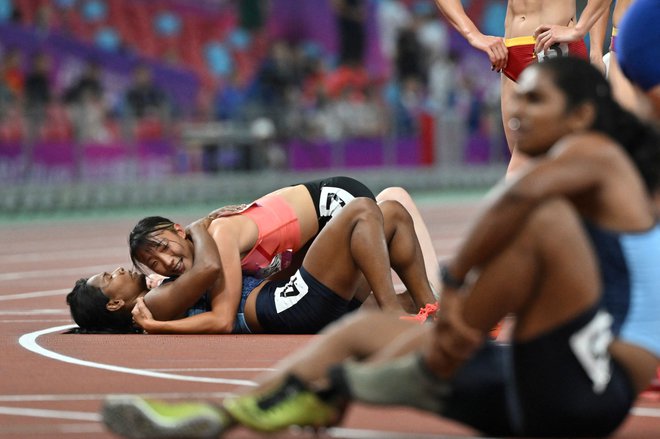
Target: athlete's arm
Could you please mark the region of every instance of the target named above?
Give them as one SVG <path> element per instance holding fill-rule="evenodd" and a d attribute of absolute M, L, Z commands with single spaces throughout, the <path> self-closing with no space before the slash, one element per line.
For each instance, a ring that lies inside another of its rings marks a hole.
<path fill-rule="evenodd" d="M 588 0 L 587 4 L 574 27 L 570 27 L 558 24 L 543 24 L 537 27 L 534 33 L 534 37 L 536 38 L 535 53 L 548 50 L 554 43 L 567 43 L 582 40 L 603 14 L 608 10 L 611 0 Z"/>
<path fill-rule="evenodd" d="M 179 317 L 189 308 L 197 302 L 204 292 L 215 285 L 221 285 L 223 281 L 221 260 L 215 242 L 209 234 L 204 221 L 199 221 L 190 226 L 188 231 L 194 245 L 194 257 L 192 267 L 174 280 L 163 284 L 151 290 L 145 297 L 145 303 L 157 318 L 166 320 Z"/>
<path fill-rule="evenodd" d="M 603 60 L 605 37 L 610 16 L 609 12 L 607 11 L 600 16 L 600 17 L 592 27 L 589 32 L 590 52 L 590 62 L 605 74 L 605 67 Z"/>
<path fill-rule="evenodd" d="M 460 0 L 435 0 L 436 5 L 449 22 L 471 45 L 487 54 L 494 70 L 500 71 L 506 67 L 508 58 L 508 49 L 504 43 L 504 39 L 500 37 L 485 35 L 481 33 L 472 20 L 468 17 Z"/>
<path fill-rule="evenodd" d="M 565 138 L 545 157 L 531 160 L 515 174 L 510 176 L 493 189 L 486 199 L 487 203 L 471 227 L 453 259 L 447 265 L 450 276 L 461 282 L 472 269 L 481 265 L 506 247 L 515 237 L 528 217 L 542 201 L 556 197 L 569 197 L 601 188 L 610 171 L 608 150 L 603 144 L 610 141 L 598 133 L 585 133 Z"/>

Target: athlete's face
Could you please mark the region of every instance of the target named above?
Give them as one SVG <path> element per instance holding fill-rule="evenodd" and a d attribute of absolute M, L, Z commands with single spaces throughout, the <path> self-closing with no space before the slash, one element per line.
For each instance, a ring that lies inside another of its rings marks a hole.
<path fill-rule="evenodd" d="M 513 139 L 521 152 L 531 156 L 536 156 L 544 154 L 561 138 L 572 131 L 571 112 L 566 112 L 566 102 L 564 94 L 554 83 L 551 75 L 544 71 L 532 67 L 523 71 L 516 86 L 512 103 L 511 119 L 506 122 L 513 132 Z"/>
<path fill-rule="evenodd" d="M 132 309 L 138 297 L 143 296 L 148 291 L 145 276 L 139 272 L 126 270 L 121 266 L 111 273 L 107 272 L 100 273 L 87 279 L 87 284 L 101 289 L 106 297 L 111 301 L 121 301 L 121 307 L 128 309 Z"/>
<path fill-rule="evenodd" d="M 186 239 L 185 231 L 176 223 L 173 230 L 165 230 L 152 234 L 151 238 L 155 245 L 146 247 L 137 252 L 137 258 L 139 262 L 160 275 L 169 276 L 177 276 L 181 274 L 192 267 L 193 259 L 193 247 L 192 242 Z"/>

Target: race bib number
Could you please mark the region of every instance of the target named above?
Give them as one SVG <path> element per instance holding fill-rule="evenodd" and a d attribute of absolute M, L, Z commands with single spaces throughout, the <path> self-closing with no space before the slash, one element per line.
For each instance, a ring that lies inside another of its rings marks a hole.
<path fill-rule="evenodd" d="M 558 57 L 568 56 L 569 52 L 568 44 L 564 43 L 554 43 L 547 51 L 545 54 L 544 51 L 537 53 L 537 58 L 539 62 L 543 62 L 546 58 L 548 59 Z"/>
<path fill-rule="evenodd" d="M 354 199 L 353 195 L 347 191 L 341 188 L 326 186 L 321 189 L 320 199 L 319 204 L 320 217 L 333 217 L 347 204 Z"/>
<path fill-rule="evenodd" d="M 290 280 L 288 283 L 276 289 L 274 293 L 274 298 L 276 309 L 278 314 L 290 308 L 299 302 L 308 292 L 308 287 L 301 277 L 299 270 Z"/>
<path fill-rule="evenodd" d="M 593 389 L 595 393 L 602 393 L 606 388 L 611 378 L 611 358 L 607 349 L 614 338 L 611 329 L 613 318 L 608 312 L 600 311 L 589 323 L 579 331 L 572 335 L 570 339 L 570 345 L 575 355 L 581 364 L 583 368 L 593 383 Z"/>

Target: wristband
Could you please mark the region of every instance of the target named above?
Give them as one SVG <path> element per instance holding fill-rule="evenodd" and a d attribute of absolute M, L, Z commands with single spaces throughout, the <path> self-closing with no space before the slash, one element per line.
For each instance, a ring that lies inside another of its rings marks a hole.
<path fill-rule="evenodd" d="M 447 265 L 442 265 L 440 269 L 440 275 L 442 283 L 446 286 L 452 289 L 458 289 L 462 288 L 464 284 L 464 280 L 460 280 L 455 277 L 450 273 Z"/>

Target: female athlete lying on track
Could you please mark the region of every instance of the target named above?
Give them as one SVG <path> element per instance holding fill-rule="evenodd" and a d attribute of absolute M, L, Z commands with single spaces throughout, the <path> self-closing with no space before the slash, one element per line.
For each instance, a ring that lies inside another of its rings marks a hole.
<path fill-rule="evenodd" d="M 168 231 L 168 246 L 191 255 L 192 266 L 175 279 L 147 292 L 145 275 L 120 268 L 111 273 L 104 273 L 79 281 L 67 298 L 73 318 L 82 329 L 100 331 L 106 329 L 124 331 L 131 328 L 131 310 L 137 323 L 149 333 L 244 333 L 257 332 L 280 333 L 315 333 L 330 322 L 359 307 L 371 288 L 376 298 L 395 296 L 390 267 L 394 269 L 413 295 L 433 297 L 428 283 L 421 252 L 410 215 L 400 203 L 386 200 L 378 205 L 370 198 L 362 197 L 351 201 L 325 226 L 311 244 L 298 271 L 288 279 L 276 281 L 243 276 L 239 300 L 234 308 L 229 309 L 222 297 L 225 282 L 221 276 L 222 268 L 216 244 L 206 229 L 209 219 L 197 221 L 190 228 L 191 241 L 183 234 Z M 209 304 L 202 305 L 204 312 L 199 313 L 199 297 L 209 289 Z M 192 306 L 188 317 L 181 319 Z M 234 315 L 225 317 L 232 310 Z"/>
<path fill-rule="evenodd" d="M 522 151 L 535 158 L 495 189 L 451 262 L 442 269 L 443 289 L 441 307 L 433 327 L 410 326 L 384 313 L 361 313 L 331 326 L 324 337 L 316 338 L 306 349 L 286 360 L 277 375 L 248 395 L 225 401 L 222 410 L 209 404 L 183 405 L 152 402 L 132 396 L 109 398 L 104 407 L 104 421 L 114 431 L 130 437 L 215 437 L 238 422 L 259 431 L 273 431 L 295 424 L 319 427 L 338 423 L 349 401 L 388 405 L 408 405 L 454 419 L 492 436 L 597 437 L 611 434 L 622 424 L 637 397 L 654 375 L 660 359 L 660 273 L 660 227 L 651 196 L 660 190 L 660 139 L 657 133 L 620 108 L 613 100 L 606 78 L 584 61 L 561 57 L 525 69 L 517 86 L 510 122 Z M 488 330 L 509 312 L 516 316 L 511 345 L 483 341 Z M 370 364 L 341 360 L 345 359 L 374 359 Z"/>
<path fill-rule="evenodd" d="M 376 197 L 364 184 L 347 177 L 333 177 L 283 188 L 260 198 L 244 208 L 228 212 L 222 209 L 211 214 L 216 220 L 209 225 L 209 232 L 215 241 L 219 251 L 223 267 L 224 281 L 221 298 L 226 305 L 227 314 L 219 319 L 231 327 L 231 321 L 240 300 L 241 274 L 259 278 L 269 277 L 293 263 L 292 269 L 279 278 L 287 277 L 300 265 L 307 245 L 314 238 L 330 219 L 355 197 L 366 197 L 380 201 L 391 199 L 401 202 L 412 217 L 416 234 L 419 238 L 426 269 L 436 271 L 437 259 L 430 241 L 430 236 L 418 210 L 409 195 L 402 188 L 388 188 Z M 185 248 L 168 245 L 174 234 L 183 235 L 183 229 L 169 221 L 151 217 L 139 222 L 130 234 L 129 241 L 131 258 L 135 266 L 148 269 L 161 275 L 171 277 L 180 275 L 192 265 L 192 253 Z M 398 296 L 408 299 L 407 311 L 413 312 L 436 300 L 433 295 Z M 401 309 L 397 296 L 383 297 L 376 296 L 380 307 L 386 310 L 397 311 Z M 173 315 L 164 315 L 169 319 Z"/>

